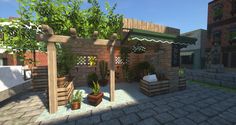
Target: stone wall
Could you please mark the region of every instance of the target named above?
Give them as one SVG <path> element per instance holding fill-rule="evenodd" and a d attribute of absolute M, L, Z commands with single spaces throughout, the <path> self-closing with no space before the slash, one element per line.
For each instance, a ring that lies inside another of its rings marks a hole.
<path fill-rule="evenodd" d="M 236 88 L 236 74 L 232 73 L 212 73 L 201 70 L 186 70 L 186 78 L 189 80 L 195 80 L 208 83 L 217 85 L 222 86 L 233 88 Z"/>

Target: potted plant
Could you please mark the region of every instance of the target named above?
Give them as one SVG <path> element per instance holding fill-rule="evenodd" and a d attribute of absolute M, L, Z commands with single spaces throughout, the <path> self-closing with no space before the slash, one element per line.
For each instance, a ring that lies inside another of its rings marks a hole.
<path fill-rule="evenodd" d="M 75 56 L 71 51 L 69 48 L 65 47 L 61 47 L 56 50 L 58 50 L 57 53 L 57 78 L 58 76 L 57 80 L 57 84 L 59 88 L 64 87 L 65 82 L 69 80 L 69 81 L 72 80 L 72 76 L 70 75 L 70 71 L 76 64 Z"/>
<path fill-rule="evenodd" d="M 94 106 L 96 106 L 101 103 L 103 96 L 103 94 L 100 90 L 100 86 L 98 82 L 94 83 L 96 82 L 93 82 L 92 93 L 88 94 L 87 98 L 89 103 L 90 104 Z"/>
<path fill-rule="evenodd" d="M 108 71 L 108 63 L 105 61 L 103 60 L 99 62 L 99 67 L 101 78 L 99 81 L 100 85 L 102 86 L 106 86 L 108 82 L 108 80 L 106 79 Z"/>
<path fill-rule="evenodd" d="M 77 91 L 77 92 L 73 94 L 70 101 L 72 111 L 73 110 L 80 109 L 81 105 L 82 97 L 82 92 L 81 91 Z"/>
<path fill-rule="evenodd" d="M 180 68 L 178 72 L 179 78 L 179 89 L 185 89 L 186 87 L 186 83 L 185 74 L 185 70 L 182 68 Z"/>

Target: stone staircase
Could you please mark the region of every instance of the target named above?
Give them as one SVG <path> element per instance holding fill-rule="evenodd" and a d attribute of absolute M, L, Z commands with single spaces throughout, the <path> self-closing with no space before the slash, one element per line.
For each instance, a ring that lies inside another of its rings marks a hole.
<path fill-rule="evenodd" d="M 39 66 L 37 67 L 33 67 L 32 72 L 32 89 L 36 91 L 46 91 L 48 88 L 48 71 L 47 66 Z"/>

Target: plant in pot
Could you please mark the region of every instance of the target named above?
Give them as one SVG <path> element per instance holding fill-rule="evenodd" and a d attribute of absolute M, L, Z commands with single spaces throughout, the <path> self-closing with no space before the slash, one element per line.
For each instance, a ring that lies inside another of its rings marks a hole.
<path fill-rule="evenodd" d="M 98 82 L 93 82 L 92 93 L 88 94 L 87 98 L 89 103 L 90 104 L 94 106 L 96 106 L 101 103 L 103 96 L 103 94 L 100 90 L 100 86 Z"/>
<path fill-rule="evenodd" d="M 80 109 L 81 105 L 82 97 L 82 92 L 81 91 L 77 91 L 77 92 L 73 94 L 70 101 L 72 111 L 73 110 Z"/>
<path fill-rule="evenodd" d="M 105 61 L 103 60 L 99 62 L 99 66 L 101 78 L 99 81 L 100 85 L 102 86 L 106 86 L 108 82 L 109 81 L 105 78 L 107 78 L 108 70 L 108 63 Z"/>
<path fill-rule="evenodd" d="M 185 70 L 182 68 L 180 68 L 178 72 L 179 78 L 179 89 L 185 89 L 186 87 L 186 83 L 185 74 Z"/>
<path fill-rule="evenodd" d="M 56 50 L 58 50 L 57 53 L 57 78 L 58 76 L 57 80 L 57 84 L 59 88 L 64 87 L 65 82 L 68 81 L 72 80 L 72 75 L 71 77 L 70 71 L 76 64 L 76 60 L 75 56 L 68 47 L 61 47 Z"/>

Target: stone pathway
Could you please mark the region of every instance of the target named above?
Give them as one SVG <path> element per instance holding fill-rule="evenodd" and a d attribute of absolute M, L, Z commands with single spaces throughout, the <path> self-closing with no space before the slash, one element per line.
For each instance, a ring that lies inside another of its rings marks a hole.
<path fill-rule="evenodd" d="M 0 124 L 5 124 L 10 125 L 16 123 L 23 124 L 27 123 L 34 124 L 44 124 L 75 125 L 94 125 L 92 124 L 101 125 L 146 125 L 214 125 L 236 125 L 236 93 L 231 93 L 219 90 L 206 88 L 200 86 L 196 84 L 189 84 L 186 90 L 163 95 L 156 96 L 150 99 L 145 99 L 138 102 L 131 102 L 118 106 L 110 107 L 98 110 L 94 110 L 81 114 L 77 114 L 69 115 L 57 119 L 45 121 L 38 123 L 32 123 L 44 108 L 43 103 L 41 102 L 39 97 L 43 93 L 38 93 L 38 96 L 30 92 L 31 96 L 25 95 L 19 97 L 17 102 L 11 102 L 7 104 L 0 108 L 1 113 L 0 116 Z"/>

